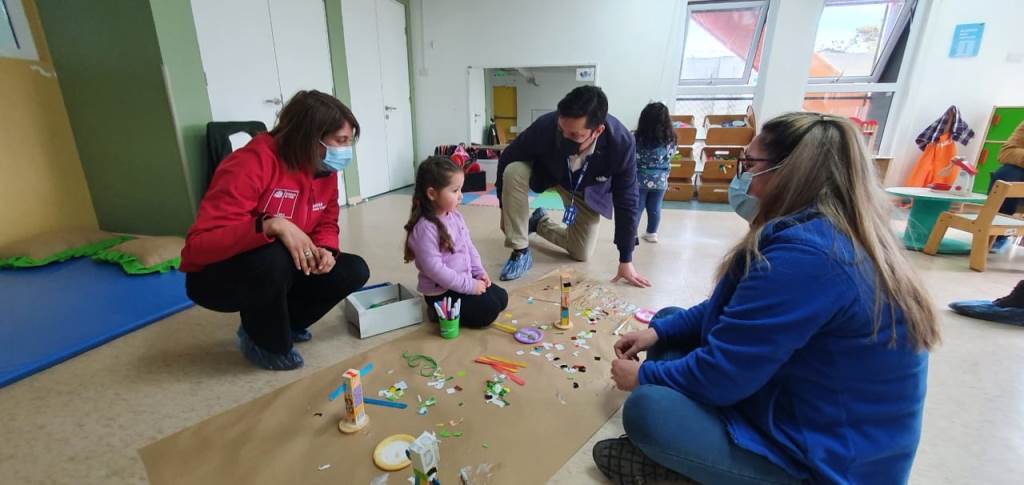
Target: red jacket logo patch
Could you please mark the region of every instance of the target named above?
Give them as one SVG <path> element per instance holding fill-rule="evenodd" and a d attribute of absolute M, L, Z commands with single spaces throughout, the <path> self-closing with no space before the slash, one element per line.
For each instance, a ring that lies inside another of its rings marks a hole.
<path fill-rule="evenodd" d="M 298 190 L 275 188 L 271 193 L 263 210 L 264 213 L 273 217 L 284 217 L 289 219 L 293 218 L 299 192 Z"/>

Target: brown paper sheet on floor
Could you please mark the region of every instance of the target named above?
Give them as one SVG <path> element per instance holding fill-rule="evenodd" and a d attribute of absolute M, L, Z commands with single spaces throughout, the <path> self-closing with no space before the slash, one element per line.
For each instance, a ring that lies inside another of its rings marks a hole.
<path fill-rule="evenodd" d="M 543 342 L 564 345 L 564 350 L 544 350 L 539 357 L 530 353 L 535 345 L 524 345 L 497 329 L 463 329 L 457 340 L 440 339 L 437 324 L 425 323 L 416 331 L 332 366 L 142 448 L 140 452 L 152 484 L 268 483 L 337 484 L 364 484 L 384 473 L 372 464 L 373 447 L 388 436 L 401 433 L 419 436 L 423 431 L 464 433 L 459 437 L 440 438 L 439 478 L 442 484 L 459 484 L 459 469 L 487 463 L 498 467 L 489 484 L 544 484 L 619 408 L 627 394 L 612 387 L 609 367 L 614 357 L 612 332 L 626 316 L 626 305 L 601 283 L 573 273 L 572 329 L 561 333 L 553 327 L 547 328 Z M 337 427 L 344 411 L 344 398 L 328 401 L 328 395 L 340 384 L 343 371 L 361 367 L 370 362 L 375 368 L 362 378 L 364 396 L 378 399 L 378 392 L 403 379 L 409 386 L 401 400 L 408 408 L 398 409 L 366 405 L 370 425 L 354 435 L 343 435 Z M 509 307 L 497 321 L 521 326 L 553 323 L 559 317 L 559 276 L 557 272 L 510 293 Z M 497 374 L 492 368 L 472 361 L 485 353 L 529 364 L 517 374 L 527 382 L 524 387 L 507 380 L 509 405 L 503 408 L 484 402 L 485 381 Z M 452 394 L 427 386 L 431 378 L 422 377 L 402 359 L 403 352 L 433 356 L 447 376 L 457 376 L 444 387 L 460 386 L 463 391 Z M 576 313 L 603 305 L 620 306 L 594 324 Z M 387 484 L 407 484 L 411 467 L 390 474 Z M 424 415 L 418 415 L 417 395 L 439 401 Z M 586 343 L 591 349 L 577 348 L 572 339 L 583 330 L 595 333 Z M 554 365 L 584 365 L 587 372 L 570 374 Z M 560 359 L 553 362 L 544 357 L 550 352 Z"/>

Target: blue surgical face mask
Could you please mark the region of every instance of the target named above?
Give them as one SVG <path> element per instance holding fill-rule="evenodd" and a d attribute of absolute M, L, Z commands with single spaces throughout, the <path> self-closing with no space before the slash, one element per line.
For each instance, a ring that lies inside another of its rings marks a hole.
<path fill-rule="evenodd" d="M 753 221 L 757 214 L 759 209 L 759 202 L 757 198 L 748 194 L 750 185 L 754 176 L 761 175 L 775 170 L 781 167 L 781 164 L 757 173 L 746 172 L 734 177 L 729 186 L 728 193 L 729 203 L 736 213 L 749 222 Z"/>
<path fill-rule="evenodd" d="M 343 171 L 351 161 L 353 156 L 353 151 L 352 146 L 345 146 L 337 147 L 326 145 L 321 141 L 320 143 L 324 146 L 326 150 L 324 158 L 322 161 L 323 166 L 329 170 L 334 172 Z"/>

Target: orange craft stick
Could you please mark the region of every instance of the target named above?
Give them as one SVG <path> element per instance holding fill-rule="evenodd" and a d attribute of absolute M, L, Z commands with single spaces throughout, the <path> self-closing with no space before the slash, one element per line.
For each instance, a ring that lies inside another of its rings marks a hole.
<path fill-rule="evenodd" d="M 485 359 L 476 359 L 474 362 L 495 367 L 499 367 L 506 372 L 514 373 L 519 371 L 518 369 L 499 362 L 490 361 Z"/>
<path fill-rule="evenodd" d="M 505 359 L 499 357 L 488 355 L 484 355 L 483 358 L 485 358 L 504 363 L 519 367 L 526 367 L 527 365 L 526 363 L 518 361 L 514 361 Z"/>
<path fill-rule="evenodd" d="M 525 380 L 513 374 L 505 373 L 502 368 L 495 365 L 491 365 L 495 370 L 504 374 L 511 380 L 515 383 L 521 386 L 525 386 Z"/>

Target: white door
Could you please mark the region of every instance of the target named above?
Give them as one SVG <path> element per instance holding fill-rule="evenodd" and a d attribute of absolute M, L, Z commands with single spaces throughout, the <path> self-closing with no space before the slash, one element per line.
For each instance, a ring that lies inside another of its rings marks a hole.
<path fill-rule="evenodd" d="M 360 121 L 362 132 L 356 151 L 359 167 L 360 192 L 363 197 L 370 197 L 409 185 L 414 182 L 414 167 L 412 143 L 410 90 L 408 75 L 408 56 L 406 47 L 404 6 L 393 0 L 343 0 L 342 15 L 353 110 Z"/>
<path fill-rule="evenodd" d="M 468 94 L 469 127 L 468 140 L 472 143 L 482 143 L 485 123 L 486 101 L 484 72 L 483 68 L 470 67 L 467 72 L 468 82 L 467 90 Z"/>
<path fill-rule="evenodd" d="M 389 171 L 387 167 L 387 155 L 386 126 L 384 116 L 384 102 L 380 76 L 381 68 L 378 47 L 375 0 L 343 0 L 342 5 L 342 16 L 352 109 L 361 126 L 361 136 L 355 148 L 359 172 L 360 193 L 362 197 L 370 197 L 389 191 Z"/>
<path fill-rule="evenodd" d="M 334 95 L 334 86 L 325 12 L 323 0 L 269 0 L 269 7 L 281 94 L 285 102 L 298 91 L 314 89 Z"/>
<path fill-rule="evenodd" d="M 297 91 L 314 89 L 331 94 L 335 93 L 327 30 L 326 15 L 323 0 L 191 0 L 202 62 L 207 80 L 207 89 L 214 121 L 262 121 L 270 130 L 274 127 L 279 110 Z M 339 174 L 339 203 L 345 205 L 347 201 L 343 174 Z"/>
<path fill-rule="evenodd" d="M 389 174 L 389 190 L 393 190 L 414 184 L 414 170 L 409 70 L 407 47 L 405 10 L 403 5 L 394 0 L 377 0 L 377 20 L 381 69 L 381 80 L 384 103 Z"/>
<path fill-rule="evenodd" d="M 201 57 L 206 79 L 213 121 L 263 121 L 268 128 L 272 128 L 283 100 L 281 94 L 269 8 L 266 1 L 240 0 L 191 0 Z"/>

